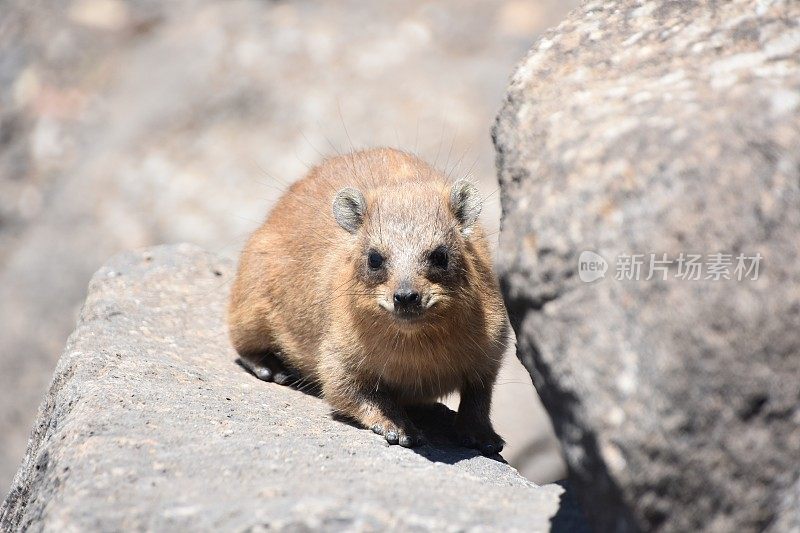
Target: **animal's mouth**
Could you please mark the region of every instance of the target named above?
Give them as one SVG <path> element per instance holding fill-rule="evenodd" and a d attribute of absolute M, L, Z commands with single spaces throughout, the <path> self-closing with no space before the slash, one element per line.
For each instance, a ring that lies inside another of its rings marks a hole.
<path fill-rule="evenodd" d="M 380 299 L 379 302 L 380 307 L 391 314 L 395 318 L 396 322 L 407 325 L 410 325 L 420 321 L 424 316 L 426 308 L 420 305 L 410 307 L 395 305 L 391 302 L 384 299 Z"/>
<path fill-rule="evenodd" d="M 417 309 L 409 309 L 395 308 L 394 313 L 395 317 L 400 321 L 406 323 L 412 323 L 417 321 L 421 319 L 424 313 L 421 308 Z"/>

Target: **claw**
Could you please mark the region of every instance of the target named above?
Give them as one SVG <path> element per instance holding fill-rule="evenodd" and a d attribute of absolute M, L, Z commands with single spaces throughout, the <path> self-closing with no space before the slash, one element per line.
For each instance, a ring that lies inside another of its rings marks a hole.
<path fill-rule="evenodd" d="M 253 371 L 257 378 L 261 380 L 269 382 L 273 380 L 273 376 L 272 372 L 269 368 L 263 367 L 256 367 Z"/>
<path fill-rule="evenodd" d="M 463 446 L 468 448 L 477 449 L 482 454 L 486 456 L 494 455 L 502 451 L 504 444 L 503 439 L 490 428 L 477 428 L 469 429 L 461 427 L 456 433 L 458 442 Z"/>
<path fill-rule="evenodd" d="M 486 456 L 494 455 L 499 452 L 503 448 L 492 443 L 484 443 L 480 448 L 482 454 Z"/>
<path fill-rule="evenodd" d="M 274 374 L 274 382 L 278 384 L 283 385 L 287 384 L 292 381 L 292 377 L 291 373 L 281 371 Z"/>

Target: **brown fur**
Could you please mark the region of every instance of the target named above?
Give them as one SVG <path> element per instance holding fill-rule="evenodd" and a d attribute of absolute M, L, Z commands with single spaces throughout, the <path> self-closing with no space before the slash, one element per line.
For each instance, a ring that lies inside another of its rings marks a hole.
<path fill-rule="evenodd" d="M 242 255 L 230 303 L 229 322 L 231 340 L 248 368 L 265 369 L 262 379 L 284 377 L 283 365 L 297 372 L 303 380 L 317 384 L 333 409 L 386 436 L 387 440 L 410 446 L 422 439 L 408 419 L 403 406 L 431 402 L 457 390 L 462 396 L 456 425 L 463 442 L 491 454 L 502 449 L 502 439 L 494 433 L 489 418 L 491 392 L 507 342 L 507 317 L 492 269 L 485 233 L 477 223 L 460 221 L 450 198 L 453 183 L 418 158 L 393 149 L 374 149 L 328 159 L 295 184 L 280 199 L 263 225 L 252 235 Z M 332 207 L 338 190 L 348 186 L 362 191 L 366 206 L 362 223 L 353 234 L 337 223 Z M 406 321 L 387 309 L 400 282 L 417 289 L 424 305 L 434 302 L 416 321 Z M 438 246 L 446 247 L 450 270 L 433 272 L 428 254 Z M 371 249 L 385 256 L 384 268 L 379 272 L 369 269 L 367 257 Z"/>

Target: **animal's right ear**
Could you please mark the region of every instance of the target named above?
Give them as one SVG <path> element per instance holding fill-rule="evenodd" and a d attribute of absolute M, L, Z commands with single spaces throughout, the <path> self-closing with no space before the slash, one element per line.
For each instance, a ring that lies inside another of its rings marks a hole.
<path fill-rule="evenodd" d="M 362 193 L 357 189 L 350 187 L 346 187 L 337 192 L 333 204 L 333 211 L 334 217 L 339 225 L 344 229 L 350 233 L 356 233 L 362 224 L 366 210 L 366 202 Z"/>

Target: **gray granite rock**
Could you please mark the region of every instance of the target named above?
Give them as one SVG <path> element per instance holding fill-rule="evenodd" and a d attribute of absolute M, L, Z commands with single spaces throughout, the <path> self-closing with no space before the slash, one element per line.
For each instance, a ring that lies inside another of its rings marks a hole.
<path fill-rule="evenodd" d="M 584 526 L 574 507 L 559 504 L 565 490 L 556 485 L 536 486 L 506 464 L 451 445 L 445 428 L 453 414 L 444 407 L 416 414 L 421 424 L 432 429 L 432 444 L 412 450 L 387 446 L 381 437 L 332 418 L 324 401 L 305 392 L 259 381 L 235 364 L 223 321 L 232 263 L 192 246 L 180 245 L 118 255 L 94 275 L 78 327 L 70 338 L 40 411 L 26 456 L 0 512 L 0 526 L 5 530 L 86 531 L 150 530 L 263 530 L 546 531 L 552 523 Z"/>
<path fill-rule="evenodd" d="M 668 531 L 797 530 L 800 526 L 797 506 L 800 471 L 800 39 L 800 2 L 778 1 L 687 2 L 629 1 L 587 2 L 537 43 L 515 73 L 494 131 L 504 216 L 500 245 L 500 268 L 504 290 L 518 337 L 519 353 L 555 423 L 576 489 L 599 531 L 663 530 Z M 608 264 L 606 275 L 591 283 L 583 282 L 577 265 L 582 251 L 597 252 Z M 761 254 L 759 279 L 736 280 L 737 255 Z M 680 254 L 703 254 L 702 280 L 680 280 Z M 640 281 L 620 279 L 630 254 L 644 254 Z M 730 280 L 714 280 L 713 266 L 716 253 L 731 254 Z M 648 281 L 651 255 L 668 261 Z"/>

